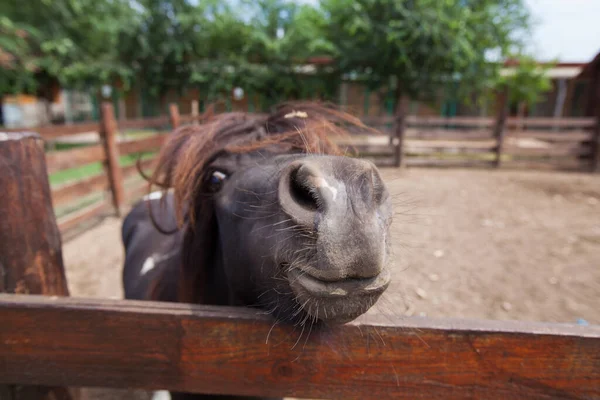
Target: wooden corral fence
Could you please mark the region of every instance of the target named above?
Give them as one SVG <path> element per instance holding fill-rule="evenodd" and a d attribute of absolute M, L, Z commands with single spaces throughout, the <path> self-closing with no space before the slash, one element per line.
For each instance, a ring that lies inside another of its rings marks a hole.
<path fill-rule="evenodd" d="M 4 196 L 0 206 L 0 379 L 0 398 L 10 400 L 75 400 L 81 387 L 155 389 L 215 394 L 278 396 L 333 399 L 474 399 L 600 399 L 600 327 L 526 322 L 445 320 L 414 317 L 366 317 L 347 325 L 314 330 L 302 339 L 299 327 L 276 324 L 267 316 L 250 309 L 118 300 L 70 299 L 61 252 L 61 236 L 54 214 L 42 140 L 39 135 L 27 133 L 2 133 L 0 137 L 1 186 Z"/>
<path fill-rule="evenodd" d="M 147 188 L 146 182 L 140 178 L 135 161 L 138 156 L 146 156 L 141 159 L 141 168 L 147 171 L 152 168 L 155 162 L 155 156 L 170 131 L 181 123 L 182 119 L 176 106 L 170 105 L 169 115 L 146 119 L 116 121 L 112 104 L 105 102 L 102 106 L 102 117 L 100 123 L 86 123 L 67 125 L 57 125 L 35 128 L 29 131 L 39 134 L 49 148 L 46 153 L 47 169 L 49 175 L 101 164 L 97 171 L 90 175 L 68 179 L 63 183 L 51 186 L 51 193 L 54 209 L 58 218 L 58 227 L 63 234 L 78 226 L 97 217 L 112 214 L 120 215 L 126 205 L 140 198 Z M 56 150 L 57 144 L 72 144 L 72 148 L 65 150 Z M 184 121 L 190 121 L 197 117 L 197 113 L 186 117 Z M 120 159 L 129 155 L 131 159 L 124 163 Z M 12 129 L 6 133 L 15 133 L 20 130 Z"/>
<path fill-rule="evenodd" d="M 589 118 L 507 118 L 503 116 L 498 118 L 460 117 L 445 118 L 441 117 L 418 118 L 409 116 L 405 120 L 401 135 L 395 135 L 392 128 L 396 125 L 392 117 L 366 119 L 365 123 L 377 128 L 384 133 L 381 137 L 366 137 L 348 140 L 347 144 L 354 146 L 360 156 L 371 159 L 380 165 L 432 167 L 461 167 L 564 170 L 569 171 L 600 171 L 600 138 L 599 119 Z"/>
<path fill-rule="evenodd" d="M 380 166 L 437 166 L 575 170 L 582 171 L 600 171 L 600 118 L 507 118 L 507 107 L 500 107 L 498 115 L 494 118 L 463 117 L 443 118 L 419 118 L 412 116 L 400 119 L 389 117 L 364 119 L 366 124 L 376 128 L 381 134 L 353 134 L 348 138 L 336 140 L 353 154 L 370 159 Z M 141 197 L 147 188 L 146 182 L 140 177 L 133 159 L 143 155 L 141 166 L 146 171 L 151 171 L 155 162 L 154 156 L 172 129 L 183 124 L 199 122 L 198 103 L 193 101 L 191 115 L 180 115 L 176 105 L 170 104 L 169 114 L 155 118 L 117 121 L 114 116 L 113 106 L 109 103 L 102 104 L 102 118 L 99 124 L 90 123 L 51 126 L 34 129 L 52 148 L 53 143 L 69 143 L 69 139 L 91 136 L 92 140 L 67 150 L 48 150 L 46 156 L 49 175 L 95 164 L 101 166 L 91 176 L 77 177 L 51 186 L 53 203 L 60 231 L 64 234 L 102 216 L 121 213 L 125 207 Z"/>

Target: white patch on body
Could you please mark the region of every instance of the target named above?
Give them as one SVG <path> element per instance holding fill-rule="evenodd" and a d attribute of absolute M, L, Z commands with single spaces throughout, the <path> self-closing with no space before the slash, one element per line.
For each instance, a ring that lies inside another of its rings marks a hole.
<path fill-rule="evenodd" d="M 162 390 L 160 391 L 156 391 L 153 393 L 152 400 L 171 400 L 170 392 Z"/>
<path fill-rule="evenodd" d="M 145 260 L 145 261 L 140 272 L 140 275 L 143 276 L 154 268 L 156 264 L 153 256 L 149 257 Z"/>
<path fill-rule="evenodd" d="M 156 267 L 157 264 L 166 260 L 178 254 L 178 250 L 176 249 L 161 256 L 160 254 L 154 254 L 146 259 L 144 263 L 140 272 L 140 276 L 144 275 Z"/>
<path fill-rule="evenodd" d="M 335 202 L 338 193 L 338 189 L 330 185 L 329 184 L 323 177 L 314 177 L 313 179 L 312 177 L 313 183 L 317 188 L 326 188 L 330 190 L 332 194 L 333 199 Z"/>
<path fill-rule="evenodd" d="M 159 191 L 155 191 L 144 196 L 143 199 L 145 201 L 149 200 L 153 200 L 162 198 L 163 194 L 163 192 Z"/>

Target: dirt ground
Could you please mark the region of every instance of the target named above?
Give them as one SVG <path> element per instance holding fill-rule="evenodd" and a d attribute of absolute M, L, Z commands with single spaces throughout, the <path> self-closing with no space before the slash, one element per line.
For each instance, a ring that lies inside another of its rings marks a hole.
<path fill-rule="evenodd" d="M 581 319 L 591 324 L 600 324 L 600 177 L 588 174 L 491 170 L 383 169 L 382 174 L 394 198 L 396 215 L 392 230 L 393 240 L 393 284 L 371 312 L 393 315 L 418 315 L 434 317 L 447 317 L 575 323 Z M 122 294 L 121 284 L 122 252 L 119 220 L 111 218 L 64 244 L 64 257 L 72 296 L 121 298 Z"/>

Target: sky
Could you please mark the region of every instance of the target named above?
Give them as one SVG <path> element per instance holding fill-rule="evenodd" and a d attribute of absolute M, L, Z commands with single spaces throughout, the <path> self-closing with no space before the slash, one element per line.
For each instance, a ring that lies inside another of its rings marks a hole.
<path fill-rule="evenodd" d="M 590 62 L 600 51 L 600 0 L 524 0 L 529 8 L 535 23 L 533 30 L 533 39 L 531 45 L 531 50 L 536 58 L 540 61 L 546 61 L 556 58 L 560 62 Z"/>

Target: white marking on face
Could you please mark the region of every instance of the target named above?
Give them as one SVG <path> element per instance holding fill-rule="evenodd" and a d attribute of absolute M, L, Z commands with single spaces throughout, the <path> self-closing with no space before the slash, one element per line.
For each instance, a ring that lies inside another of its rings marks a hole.
<path fill-rule="evenodd" d="M 155 263 L 154 257 L 151 256 L 146 259 L 140 272 L 140 275 L 143 276 L 154 268 L 156 264 Z"/>
<path fill-rule="evenodd" d="M 143 200 L 147 201 L 148 200 L 153 200 L 162 198 L 164 192 L 158 191 L 145 195 L 143 198 Z"/>
<path fill-rule="evenodd" d="M 160 391 L 156 391 L 153 393 L 152 400 L 171 400 L 170 392 L 162 390 Z"/>
<path fill-rule="evenodd" d="M 332 194 L 333 199 L 335 202 L 338 193 L 338 189 L 330 185 L 329 184 L 323 177 L 314 177 L 313 179 L 312 177 L 313 183 L 317 188 L 326 188 L 330 190 Z"/>

